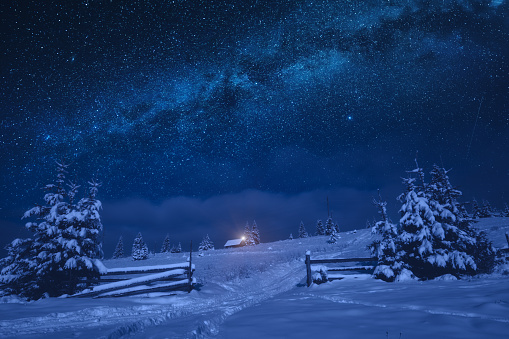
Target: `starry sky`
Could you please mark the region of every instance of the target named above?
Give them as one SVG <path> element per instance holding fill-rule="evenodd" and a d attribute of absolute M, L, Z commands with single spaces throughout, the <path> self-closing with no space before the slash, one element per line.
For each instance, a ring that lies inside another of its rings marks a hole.
<path fill-rule="evenodd" d="M 0 208 L 0 238 L 4 244 L 19 236 L 25 236 L 21 214 L 35 203 L 42 203 L 42 186 L 54 180 L 55 159 L 64 159 L 71 164 L 68 176 L 84 186 L 92 176 L 103 183 L 98 197 L 103 203 L 105 253 L 107 257 L 122 234 L 127 248 L 139 230 L 149 245 L 158 250 L 167 232 L 176 241 L 198 243 L 206 232 L 219 248 L 226 239 L 238 237 L 246 222 L 256 220 L 264 242 L 295 236 L 301 219 L 312 233 L 317 219 L 327 219 L 327 196 L 332 214 L 342 229 L 362 228 L 377 215 L 370 199 L 380 188 L 395 220 L 398 210 L 397 195 L 402 191 L 401 178 L 413 167 L 416 154 L 420 165 L 429 170 L 434 162 L 450 169 L 451 181 L 464 192 L 464 201 L 488 199 L 498 209 L 509 200 L 509 100 L 509 5 L 507 0 L 417 0 L 353 1 L 311 0 L 95 1 L 4 1 L 0 5 L 0 115 Z"/>

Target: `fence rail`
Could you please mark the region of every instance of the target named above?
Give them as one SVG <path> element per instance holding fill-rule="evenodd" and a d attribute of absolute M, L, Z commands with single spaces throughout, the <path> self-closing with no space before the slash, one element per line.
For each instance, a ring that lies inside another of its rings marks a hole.
<path fill-rule="evenodd" d="M 327 268 L 328 271 L 333 271 L 337 272 L 346 271 L 368 271 L 373 270 L 376 266 L 378 259 L 369 257 L 369 258 L 360 257 L 354 258 L 340 258 L 328 259 L 330 258 L 322 259 L 311 259 L 311 253 L 307 251 L 305 260 L 307 277 L 306 281 L 308 288 L 312 282 L 312 272 L 311 265 L 314 264 L 351 263 L 356 263 L 373 262 L 373 265 L 356 265 L 344 267 L 339 267 Z M 331 275 L 328 280 L 341 279 L 342 277 L 334 275 Z"/>
<path fill-rule="evenodd" d="M 89 297 L 97 298 L 106 297 L 117 297 L 156 292 L 164 292 L 182 290 L 190 292 L 193 288 L 195 281 L 193 274 L 195 267 L 192 263 L 192 241 L 189 262 L 166 265 L 149 266 L 116 268 L 108 269 L 107 273 L 94 280 L 89 280 L 86 282 L 94 286 L 92 288 L 71 296 L 80 298 Z"/>

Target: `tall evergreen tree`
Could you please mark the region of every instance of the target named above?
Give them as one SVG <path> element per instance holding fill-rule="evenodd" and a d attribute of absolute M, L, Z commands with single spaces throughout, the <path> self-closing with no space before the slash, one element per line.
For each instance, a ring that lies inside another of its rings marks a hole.
<path fill-rule="evenodd" d="M 1 279 L 12 293 L 18 294 L 34 299 L 46 293 L 52 297 L 64 293 L 74 293 L 85 287 L 79 283 L 84 278 L 91 277 L 96 278 L 105 268 L 98 259 L 102 257 L 102 246 L 100 240 L 102 229 L 99 213 L 102 204 L 96 199 L 97 189 L 100 185 L 95 182 L 91 182 L 88 197 L 81 199 L 75 206 L 74 201 L 78 186 L 71 183 L 69 193 L 65 190 L 64 186 L 68 165 L 57 161 L 57 177 L 54 184 L 45 185 L 46 193 L 44 197 L 45 205 L 33 207 L 24 214 L 23 218 L 36 217 L 36 222 L 28 222 L 25 227 L 33 234 L 33 238 L 24 240 L 16 239 L 8 248 L 8 257 L 3 260 L 4 267 L 1 272 Z"/>
<path fill-rule="evenodd" d="M 161 253 L 169 253 L 171 250 L 170 238 L 169 234 L 167 234 L 163 242 L 163 244 L 161 249 Z"/>
<path fill-rule="evenodd" d="M 137 236 L 134 240 L 132 248 L 132 256 L 133 260 L 144 260 L 148 258 L 148 254 L 149 254 L 148 248 L 144 241 L 142 237 L 141 232 L 139 232 Z"/>
<path fill-rule="evenodd" d="M 124 257 L 124 253 L 123 240 L 122 236 L 120 236 L 112 257 L 114 259 L 116 259 Z"/>
<path fill-rule="evenodd" d="M 255 245 L 260 244 L 260 234 L 259 229 L 257 225 L 256 221 L 254 221 L 253 224 L 251 231 L 253 242 Z"/>
<path fill-rule="evenodd" d="M 211 240 L 210 239 L 208 233 L 203 239 L 199 246 L 199 250 L 201 251 L 214 250 L 214 246 Z"/>
<path fill-rule="evenodd" d="M 493 266 L 494 251 L 486 236 L 471 227 L 469 221 L 461 217 L 461 213 L 456 199 L 460 196 L 461 192 L 453 188 L 444 169 L 434 166 L 432 171 L 430 184 L 425 184 L 423 170 L 418 167 L 412 172 L 419 176 L 422 185 L 415 185 L 415 178 L 404 179 L 407 186 L 406 192 L 400 196 L 403 205 L 400 211 L 402 216 L 400 220 L 401 232 L 397 242 L 399 256 L 404 264 L 400 267 L 410 269 L 416 276 L 422 279 L 431 279 L 444 274 L 452 274 L 458 277 L 463 274 L 472 274 L 490 271 Z"/>
<path fill-rule="evenodd" d="M 316 235 L 320 236 L 321 235 L 325 235 L 325 229 L 323 225 L 322 220 L 317 220 L 316 231 Z"/>
<path fill-rule="evenodd" d="M 301 222 L 299 228 L 299 238 L 307 238 L 308 236 L 308 234 L 302 221 Z"/>

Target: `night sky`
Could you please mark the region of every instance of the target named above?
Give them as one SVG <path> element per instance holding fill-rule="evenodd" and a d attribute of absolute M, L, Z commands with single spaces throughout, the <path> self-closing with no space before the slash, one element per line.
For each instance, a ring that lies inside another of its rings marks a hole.
<path fill-rule="evenodd" d="M 103 203 L 105 257 L 110 257 L 119 236 L 123 235 L 127 253 L 137 232 L 141 231 L 151 250 L 159 250 L 166 232 L 176 241 L 198 243 L 207 232 L 218 248 L 228 239 L 239 236 L 246 222 L 257 221 L 263 241 L 283 240 L 303 222 L 312 233 L 317 219 L 327 219 L 327 196 L 333 216 L 343 230 L 365 227 L 377 214 L 370 202 L 378 187 L 389 204 L 391 218 L 398 220 L 397 196 L 403 189 L 401 178 L 414 167 L 415 156 L 428 172 L 435 163 L 451 169 L 450 178 L 464 193 L 464 201 L 488 199 L 498 209 L 509 200 L 509 78 L 509 5 L 506 0 L 352 1 L 247 0 L 161 1 L 2 1 L 0 5 L 0 115 L 0 208 L 0 237 L 2 246 L 17 237 L 26 237 L 21 218 L 23 212 L 43 200 L 41 187 L 55 179 L 55 160 L 63 158 L 70 163 L 69 177 L 83 186 L 93 177 L 103 183 L 98 197 Z"/>

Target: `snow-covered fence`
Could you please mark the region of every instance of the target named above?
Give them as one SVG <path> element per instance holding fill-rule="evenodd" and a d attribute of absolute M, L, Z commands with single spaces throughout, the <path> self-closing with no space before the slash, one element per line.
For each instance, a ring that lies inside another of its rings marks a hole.
<path fill-rule="evenodd" d="M 192 277 L 195 267 L 190 261 L 185 263 L 166 265 L 149 266 L 118 268 L 108 269 L 106 274 L 102 275 L 99 280 L 91 281 L 90 282 L 97 285 L 92 288 L 71 296 L 73 297 L 109 297 L 126 296 L 145 293 L 174 291 L 178 290 L 191 291 L 196 280 Z"/>
<path fill-rule="evenodd" d="M 312 264 L 335 264 L 354 263 L 354 265 L 332 267 L 320 266 L 318 269 L 327 281 L 343 279 L 345 274 L 330 274 L 327 272 L 342 272 L 351 271 L 368 273 L 372 273 L 376 266 L 378 259 L 376 258 L 346 258 L 324 259 L 310 259 L 311 253 L 307 251 L 305 260 L 307 276 L 307 286 L 309 287 L 313 280 L 313 275 Z M 365 263 L 370 263 L 370 265 L 365 265 Z"/>

